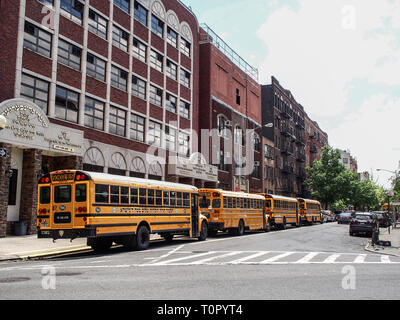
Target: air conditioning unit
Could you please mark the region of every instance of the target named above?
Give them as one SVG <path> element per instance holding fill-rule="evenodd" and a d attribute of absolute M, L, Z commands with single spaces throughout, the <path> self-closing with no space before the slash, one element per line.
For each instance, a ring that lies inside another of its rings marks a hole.
<path fill-rule="evenodd" d="M 228 127 L 232 127 L 232 121 L 228 120 L 225 121 L 225 126 Z"/>

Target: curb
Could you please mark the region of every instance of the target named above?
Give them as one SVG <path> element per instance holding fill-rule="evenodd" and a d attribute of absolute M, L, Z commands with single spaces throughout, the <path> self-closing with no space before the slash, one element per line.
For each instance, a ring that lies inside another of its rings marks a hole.
<path fill-rule="evenodd" d="M 370 252 L 383 255 L 386 255 L 400 257 L 400 250 L 398 249 L 393 249 L 395 250 L 399 250 L 399 254 L 391 253 L 387 252 L 383 252 L 383 250 L 376 250 L 372 249 L 371 245 L 371 241 L 370 240 L 364 248 L 364 250 Z M 389 248 L 391 248 L 390 246 Z"/>

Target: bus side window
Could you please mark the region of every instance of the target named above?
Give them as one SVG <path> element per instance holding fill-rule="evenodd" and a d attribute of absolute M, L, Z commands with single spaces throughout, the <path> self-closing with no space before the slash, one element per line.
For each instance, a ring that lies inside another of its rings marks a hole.
<path fill-rule="evenodd" d="M 176 192 L 174 191 L 170 191 L 170 206 L 176 206 Z"/>
<path fill-rule="evenodd" d="M 183 203 L 184 207 L 190 207 L 190 197 L 189 193 L 183 193 Z"/>
<path fill-rule="evenodd" d="M 125 204 L 129 204 L 129 187 L 127 187 L 121 186 L 121 191 L 120 189 L 121 195 L 121 203 Z"/>
<path fill-rule="evenodd" d="M 147 195 L 147 189 L 141 188 L 139 188 L 139 204 L 144 205 L 146 205 Z"/>
<path fill-rule="evenodd" d="M 177 192 L 177 200 L 176 205 L 179 207 L 183 206 L 182 205 L 182 192 Z"/>
<path fill-rule="evenodd" d="M 158 206 L 162 206 L 162 190 L 156 190 L 156 205 Z"/>
<path fill-rule="evenodd" d="M 110 203 L 115 203 L 115 204 L 119 203 L 119 186 L 110 185 Z"/>
<path fill-rule="evenodd" d="M 232 208 L 232 197 L 228 197 L 227 200 L 228 204 L 228 208 Z"/>
<path fill-rule="evenodd" d="M 148 204 L 150 205 L 154 205 L 154 191 L 156 191 L 152 189 L 148 189 Z"/>
<path fill-rule="evenodd" d="M 109 185 L 96 184 L 95 187 L 95 202 L 98 203 L 108 203 L 109 199 Z"/>
<path fill-rule="evenodd" d="M 236 198 L 232 198 L 232 208 L 236 208 Z"/>
<path fill-rule="evenodd" d="M 78 202 L 85 202 L 86 200 L 86 184 L 76 184 L 75 189 L 75 201 Z"/>
<path fill-rule="evenodd" d="M 165 206 L 169 206 L 169 191 L 163 191 L 163 205 Z"/>
<path fill-rule="evenodd" d="M 228 207 L 228 204 L 227 197 L 223 197 L 223 207 L 226 208 Z"/>
<path fill-rule="evenodd" d="M 131 204 L 138 204 L 138 189 L 136 188 L 131 187 L 131 192 L 130 190 L 131 196 L 130 195 L 131 200 Z"/>

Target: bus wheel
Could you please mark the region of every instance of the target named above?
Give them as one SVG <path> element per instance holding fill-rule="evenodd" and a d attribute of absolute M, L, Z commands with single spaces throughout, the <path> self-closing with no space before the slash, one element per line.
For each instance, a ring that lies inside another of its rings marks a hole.
<path fill-rule="evenodd" d="M 144 250 L 148 248 L 149 247 L 150 239 L 150 233 L 147 227 L 143 225 L 142 225 L 138 227 L 137 232 L 137 236 L 136 234 L 137 240 L 137 250 Z"/>
<path fill-rule="evenodd" d="M 242 236 L 244 233 L 244 224 L 243 220 L 240 220 L 239 223 L 237 230 L 237 234 L 238 236 Z"/>
<path fill-rule="evenodd" d="M 108 237 L 103 237 L 105 238 L 100 238 L 88 239 L 88 243 L 96 253 L 105 251 L 111 248 L 113 242 L 112 238 Z"/>
<path fill-rule="evenodd" d="M 204 220 L 201 225 L 201 229 L 200 234 L 198 238 L 199 241 L 205 241 L 207 237 L 208 231 L 208 226 L 206 222 Z"/>

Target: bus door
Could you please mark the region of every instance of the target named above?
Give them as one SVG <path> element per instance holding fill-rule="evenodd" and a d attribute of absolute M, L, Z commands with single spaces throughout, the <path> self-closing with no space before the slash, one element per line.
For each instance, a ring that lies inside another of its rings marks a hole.
<path fill-rule="evenodd" d="M 196 194 L 191 194 L 191 209 L 192 229 L 192 237 L 197 237 L 199 234 L 199 210 L 198 195 Z"/>
<path fill-rule="evenodd" d="M 60 183 L 58 184 L 53 184 L 52 188 L 53 200 L 51 209 L 50 216 L 51 227 L 57 229 L 69 229 L 73 228 L 74 207 L 73 202 L 73 183 Z"/>
<path fill-rule="evenodd" d="M 266 229 L 267 228 L 266 215 L 266 201 L 262 200 L 261 199 L 262 206 L 263 224 L 263 229 Z"/>

